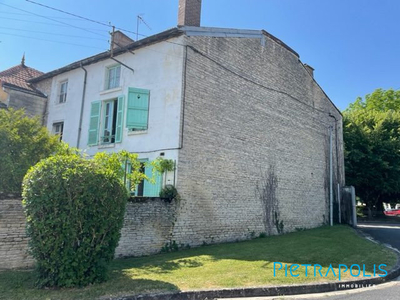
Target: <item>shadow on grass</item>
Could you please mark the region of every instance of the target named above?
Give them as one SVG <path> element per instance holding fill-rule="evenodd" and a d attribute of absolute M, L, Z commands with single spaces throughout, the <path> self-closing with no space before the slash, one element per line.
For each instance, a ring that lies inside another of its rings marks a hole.
<path fill-rule="evenodd" d="M 41 299 L 91 299 L 106 298 L 118 296 L 145 293 L 152 293 L 172 291 L 179 291 L 178 287 L 173 284 L 159 280 L 141 279 L 133 279 L 128 275 L 124 274 L 123 270 L 114 270 L 110 273 L 110 277 L 108 281 L 91 285 L 81 288 L 51 288 L 39 289 L 35 287 L 35 272 L 31 270 L 16 270 L 8 271 L 2 270 L 0 273 L 0 299 L 6 299 L 11 300 L 16 299 L 28 299 L 32 300 Z"/>
<path fill-rule="evenodd" d="M 395 255 L 375 244 L 360 237 L 350 228 L 346 226 L 336 226 L 332 227 L 325 227 L 282 235 L 255 239 L 250 241 L 204 246 L 176 252 L 145 257 L 114 260 L 113 269 L 132 269 L 132 275 L 146 274 L 147 275 L 169 273 L 184 268 L 199 268 L 209 261 L 227 260 L 264 261 L 263 268 L 272 268 L 273 262 L 281 262 L 289 264 L 318 264 L 327 269 L 331 264 L 336 269 L 340 263 L 349 266 L 353 264 L 365 265 L 365 272 L 374 273 L 374 263 L 377 267 L 381 262 L 392 266 L 396 261 Z"/>

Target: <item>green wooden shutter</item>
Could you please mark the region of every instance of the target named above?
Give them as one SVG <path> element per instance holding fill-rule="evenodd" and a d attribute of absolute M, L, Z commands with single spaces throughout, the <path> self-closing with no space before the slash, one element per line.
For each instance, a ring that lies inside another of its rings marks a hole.
<path fill-rule="evenodd" d="M 155 182 L 154 184 L 147 181 L 144 182 L 143 196 L 152 197 L 159 197 L 160 192 L 161 188 L 161 175 L 158 171 L 155 175 Z M 153 175 L 152 171 L 153 169 L 151 165 L 146 165 L 145 169 L 145 173 L 150 179 Z"/>
<path fill-rule="evenodd" d="M 116 122 L 115 142 L 117 143 L 121 143 L 122 139 L 123 131 L 123 119 L 124 101 L 124 97 L 123 95 L 118 97 L 117 111 Z"/>
<path fill-rule="evenodd" d="M 95 101 L 91 103 L 90 118 L 89 126 L 88 143 L 89 146 L 96 145 L 98 144 L 98 133 L 100 120 L 101 102 L 102 101 Z"/>
<path fill-rule="evenodd" d="M 149 100 L 149 91 L 147 90 L 133 88 L 129 88 L 128 97 L 127 113 L 126 126 L 128 129 L 137 130 L 146 130 L 148 127 L 148 122 Z"/>

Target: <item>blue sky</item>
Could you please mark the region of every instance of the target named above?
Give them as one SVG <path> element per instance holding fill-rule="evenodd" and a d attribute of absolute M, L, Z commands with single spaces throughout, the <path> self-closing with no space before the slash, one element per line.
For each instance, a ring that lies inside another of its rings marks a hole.
<path fill-rule="evenodd" d="M 389 88 L 400 89 L 400 25 L 399 21 L 400 9 L 400 1 L 396 0 L 203 0 L 201 26 L 207 26 L 252 29 L 264 29 L 279 38 L 300 54 L 300 59 L 315 68 L 315 78 L 337 106 L 343 109 L 358 96 L 363 96 L 378 88 Z M 42 71 L 47 72 L 72 62 L 108 49 L 109 27 L 82 20 L 21 0 L 0 0 L 0 70 L 19 64 L 23 53 L 26 52 L 26 64 Z M 106 23 L 110 22 L 118 27 L 136 32 L 136 17 L 140 13 L 151 29 L 141 23 L 139 33 L 145 35 L 151 35 L 175 26 L 177 22 L 178 0 L 32 0 L 37 2 Z"/>

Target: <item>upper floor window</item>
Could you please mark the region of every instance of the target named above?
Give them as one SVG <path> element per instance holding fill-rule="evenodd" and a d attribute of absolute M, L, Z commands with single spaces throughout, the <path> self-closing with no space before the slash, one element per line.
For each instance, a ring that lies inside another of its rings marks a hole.
<path fill-rule="evenodd" d="M 106 84 L 105 88 L 108 89 L 112 89 L 120 86 L 120 81 L 121 67 L 120 65 L 116 65 L 114 66 L 108 67 L 106 71 Z"/>
<path fill-rule="evenodd" d="M 60 141 L 62 140 L 63 132 L 64 122 L 58 122 L 53 124 L 53 132 L 55 135 L 59 135 L 59 139 Z"/>
<path fill-rule="evenodd" d="M 114 99 L 103 101 L 95 101 L 91 103 L 89 127 L 88 145 L 91 146 L 101 144 L 108 144 L 121 143 L 122 140 L 123 126 L 124 96 L 122 95 L 117 98 L 119 99 Z"/>
<path fill-rule="evenodd" d="M 60 83 L 60 91 L 59 96 L 58 103 L 65 103 L 66 101 L 68 85 L 68 81 L 65 81 Z"/>
<path fill-rule="evenodd" d="M 101 142 L 102 144 L 106 144 L 115 143 L 116 124 L 117 114 L 117 110 L 118 100 L 116 99 L 114 100 L 104 102 L 103 123 L 103 129 L 102 131 L 103 133 L 101 137 Z"/>

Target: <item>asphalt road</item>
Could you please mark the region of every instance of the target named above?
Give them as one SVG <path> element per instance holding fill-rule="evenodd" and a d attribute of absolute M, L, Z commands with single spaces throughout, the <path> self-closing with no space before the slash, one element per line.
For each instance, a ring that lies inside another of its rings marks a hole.
<path fill-rule="evenodd" d="M 368 234 L 380 242 L 388 244 L 395 248 L 397 248 L 400 252 L 400 224 L 385 224 L 363 223 L 358 226 L 363 232 Z M 400 300 L 400 295 L 399 298 Z"/>

